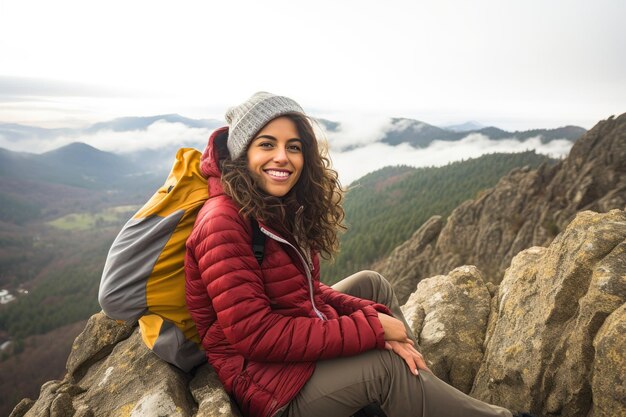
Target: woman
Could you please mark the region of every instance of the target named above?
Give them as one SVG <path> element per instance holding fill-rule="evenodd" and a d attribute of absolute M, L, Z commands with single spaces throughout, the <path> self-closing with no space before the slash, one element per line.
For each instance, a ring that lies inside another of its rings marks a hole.
<path fill-rule="evenodd" d="M 470 398 L 439 380 L 429 372 L 424 360 L 414 346 L 413 336 L 405 322 L 389 284 L 375 272 L 365 271 L 350 277 L 331 288 L 320 282 L 319 254 L 330 257 L 338 246 L 337 232 L 342 228 L 341 190 L 335 172 L 320 151 L 311 123 L 300 106 L 289 98 L 260 92 L 225 114 L 229 126 L 214 131 L 202 158 L 201 169 L 208 179 L 210 197 L 201 210 L 187 244 L 186 270 L 188 307 L 197 327 L 207 357 L 226 389 L 246 416 L 349 416 L 368 404 L 378 403 L 389 417 L 410 416 L 511 416 L 511 412 Z M 251 247 L 255 219 L 266 238 L 263 261 L 260 266 Z"/>

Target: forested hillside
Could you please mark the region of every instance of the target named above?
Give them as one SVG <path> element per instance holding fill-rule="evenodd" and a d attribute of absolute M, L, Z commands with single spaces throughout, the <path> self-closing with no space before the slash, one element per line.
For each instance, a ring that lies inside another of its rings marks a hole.
<path fill-rule="evenodd" d="M 551 161 L 548 157 L 529 151 L 524 153 L 510 154 L 492 154 L 469 160 L 451 163 L 442 167 L 419 168 L 403 167 L 388 167 L 367 175 L 350 185 L 345 201 L 346 220 L 349 230 L 341 237 L 341 250 L 334 263 L 325 263 L 322 268 L 322 280 L 331 284 L 359 270 L 368 268 L 375 262 L 385 257 L 398 245 L 408 239 L 415 230 L 431 216 L 437 214 L 446 216 L 463 201 L 475 197 L 481 190 L 494 186 L 500 178 L 515 167 L 529 166 L 534 168 L 545 162 Z"/>
<path fill-rule="evenodd" d="M 49 254 L 58 256 L 46 265 L 46 270 L 41 272 L 40 282 L 26 296 L 20 297 L 18 301 L 4 306 L 0 311 L 0 329 L 5 330 L 14 338 L 20 339 L 35 334 L 42 334 L 61 326 L 81 320 L 100 310 L 97 299 L 97 290 L 103 264 L 110 244 L 115 234 L 105 231 L 104 236 L 97 232 L 76 236 L 76 241 L 57 241 L 58 248 L 49 248 Z M 67 233 L 66 238 L 73 239 L 72 233 Z"/>

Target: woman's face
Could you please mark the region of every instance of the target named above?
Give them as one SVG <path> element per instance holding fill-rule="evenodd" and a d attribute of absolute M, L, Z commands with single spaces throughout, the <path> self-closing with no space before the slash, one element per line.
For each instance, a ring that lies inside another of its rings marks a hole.
<path fill-rule="evenodd" d="M 277 197 L 281 197 L 287 194 L 298 181 L 304 165 L 303 146 L 295 123 L 287 117 L 278 117 L 267 124 L 256 134 L 247 151 L 248 169 L 259 181 L 260 188 L 270 195 Z"/>

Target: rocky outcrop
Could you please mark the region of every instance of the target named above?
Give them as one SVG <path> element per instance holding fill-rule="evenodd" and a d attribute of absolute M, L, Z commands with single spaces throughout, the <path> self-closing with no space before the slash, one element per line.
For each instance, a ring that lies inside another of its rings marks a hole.
<path fill-rule="evenodd" d="M 488 326 L 485 318 L 486 296 L 490 283 L 483 284 L 480 272 L 474 267 L 459 267 L 447 275 L 422 280 L 403 309 L 435 374 L 467 393 L 468 378 L 474 379 L 470 395 L 488 402 L 503 405 L 512 409 L 529 410 L 544 416 L 611 416 L 626 415 L 626 367 L 626 212 L 614 209 L 608 213 L 581 212 L 567 228 L 547 247 L 532 247 L 515 256 L 492 300 Z M 476 343 L 477 335 L 485 335 L 484 343 Z"/>
<path fill-rule="evenodd" d="M 500 286 L 497 297 L 497 314 L 491 318 L 495 323 L 485 350 L 485 357 L 474 384 L 471 394 L 483 400 L 509 404 L 513 409 L 528 409 L 548 415 L 583 416 L 588 413 L 594 397 L 592 389 L 592 372 L 596 356 L 594 340 L 605 319 L 626 302 L 626 215 L 624 211 L 615 210 L 605 214 L 582 212 L 547 248 L 533 247 L 515 257 Z M 623 379 L 623 368 L 612 370 L 612 376 Z"/>
<path fill-rule="evenodd" d="M 445 273 L 461 265 L 476 265 L 484 275 L 485 280 L 498 284 L 514 256 L 522 250 L 534 246 L 546 246 L 572 219 L 577 212 L 584 210 L 603 212 L 626 206 L 626 114 L 600 122 L 575 143 L 567 158 L 554 166 L 543 165 L 536 170 L 516 169 L 501 179 L 494 188 L 484 191 L 479 198 L 464 203 L 455 209 L 443 227 L 439 227 L 441 219 L 437 217 L 426 222 L 407 242 L 395 249 L 387 259 L 374 267 L 392 282 L 401 303 L 405 302 L 419 281 L 424 278 Z"/>
<path fill-rule="evenodd" d="M 391 255 L 385 259 L 380 267 L 374 267 L 373 269 L 383 271 L 380 273 L 392 282 L 395 292 L 402 304 L 406 299 L 415 289 L 416 282 L 415 277 L 415 271 L 424 271 L 429 269 L 429 259 L 434 257 L 436 241 L 444 225 L 442 216 L 433 216 L 427 221 L 415 232 L 411 238 L 395 249 Z"/>
<path fill-rule="evenodd" d="M 192 374 L 185 373 L 159 359 L 142 342 L 138 328 L 109 319 L 102 312 L 91 317 L 85 329 L 75 341 L 67 363 L 67 373 L 62 381 L 50 381 L 42 386 L 40 395 L 36 403 L 25 398 L 12 412 L 11 417 L 23 416 L 28 417 L 64 417 L 68 416 L 81 417 L 118 416 L 138 417 L 142 416 L 211 417 L 240 417 L 238 410 L 231 403 L 210 365 L 201 366 Z"/>

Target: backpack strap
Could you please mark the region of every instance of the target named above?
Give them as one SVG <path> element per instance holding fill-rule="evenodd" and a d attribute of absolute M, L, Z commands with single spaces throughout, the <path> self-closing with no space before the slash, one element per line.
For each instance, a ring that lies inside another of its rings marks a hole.
<path fill-rule="evenodd" d="M 260 265 L 262 264 L 264 257 L 264 251 L 266 236 L 260 229 L 259 225 L 255 218 L 251 218 L 251 223 L 253 232 L 252 247 L 255 257 Z"/>

